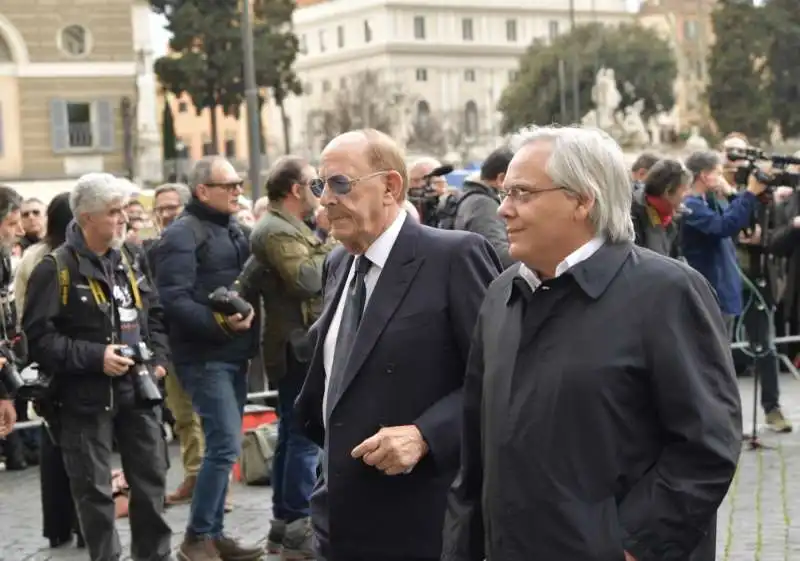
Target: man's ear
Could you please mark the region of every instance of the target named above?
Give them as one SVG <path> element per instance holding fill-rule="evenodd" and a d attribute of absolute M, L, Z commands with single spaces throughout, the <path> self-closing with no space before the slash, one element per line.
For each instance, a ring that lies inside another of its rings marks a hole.
<path fill-rule="evenodd" d="M 497 175 L 495 182 L 498 187 L 502 187 L 506 174 L 505 172 L 502 172 Z"/>
<path fill-rule="evenodd" d="M 396 170 L 392 170 L 386 173 L 386 194 L 396 201 L 400 201 L 402 197 L 404 185 L 402 176 Z"/>

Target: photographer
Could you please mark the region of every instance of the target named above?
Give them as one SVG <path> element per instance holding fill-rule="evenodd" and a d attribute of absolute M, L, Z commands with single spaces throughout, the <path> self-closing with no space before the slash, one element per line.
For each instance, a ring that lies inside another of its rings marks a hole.
<path fill-rule="evenodd" d="M 130 490 L 130 510 L 133 558 L 156 560 L 169 559 L 171 531 L 163 516 L 166 469 L 166 452 L 162 439 L 159 411 L 147 389 L 155 386 L 153 378 L 164 376 L 168 355 L 161 308 L 145 267 L 124 249 L 126 216 L 123 209 L 128 195 L 129 184 L 109 174 L 93 173 L 80 177 L 69 198 L 75 219 L 68 228 L 65 243 L 36 266 L 29 281 L 22 327 L 28 335 L 32 359 L 53 379 L 62 455 L 85 539 L 92 561 L 105 561 L 121 558 L 121 546 L 114 526 L 115 508 L 112 493 L 111 454 L 116 441 Z M 155 355 L 151 365 L 143 349 L 144 343 Z M 131 349 L 140 349 L 133 357 L 125 356 Z"/>
<path fill-rule="evenodd" d="M 9 295 L 9 289 L 12 279 L 10 252 L 19 237 L 23 234 L 20 209 L 22 204 L 22 199 L 18 193 L 9 187 L 0 185 L 0 322 L 2 326 L 3 339 L 7 344 L 10 338 L 17 334 L 17 325 L 15 308 L 12 299 Z M 20 436 L 11 434 L 17 418 L 17 411 L 14 402 L 9 394 L 9 390 L 3 382 L 3 376 L 0 374 L 0 438 L 10 437 L 5 443 L 7 457 L 10 449 L 16 448 L 14 441 Z M 6 365 L 7 359 L 0 356 L 0 372 Z"/>
<path fill-rule="evenodd" d="M 448 185 L 444 175 L 452 171 L 452 166 L 444 166 L 436 159 L 427 157 L 418 160 L 409 167 L 409 183 L 408 198 L 418 211 L 421 223 L 433 227 L 438 227 L 440 220 L 438 209 L 441 203 L 445 200 L 448 193 Z"/>
<path fill-rule="evenodd" d="M 645 177 L 642 187 L 633 192 L 632 216 L 636 238 L 636 244 L 666 256 L 677 258 L 681 252 L 678 243 L 678 228 L 673 217 L 679 208 L 692 180 L 692 175 L 680 161 L 665 158 L 652 166 L 649 173 Z"/>

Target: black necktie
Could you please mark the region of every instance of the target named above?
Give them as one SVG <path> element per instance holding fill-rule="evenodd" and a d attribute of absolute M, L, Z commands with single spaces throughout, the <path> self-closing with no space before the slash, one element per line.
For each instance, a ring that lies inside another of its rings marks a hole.
<path fill-rule="evenodd" d="M 366 256 L 358 256 L 355 262 L 355 272 L 353 277 L 342 296 L 345 300 L 335 346 L 332 369 L 330 376 L 326 406 L 326 417 L 330 416 L 331 409 L 339 394 L 344 369 L 347 365 L 363 314 L 366 301 L 366 292 L 365 277 L 372 264 Z"/>

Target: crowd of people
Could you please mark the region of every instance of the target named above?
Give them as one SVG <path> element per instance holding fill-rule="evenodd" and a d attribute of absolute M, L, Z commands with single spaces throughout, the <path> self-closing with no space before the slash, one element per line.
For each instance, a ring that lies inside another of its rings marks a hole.
<path fill-rule="evenodd" d="M 36 363 L 54 412 L 45 416 L 46 430 L 12 430 L 14 417 L 25 418 L 27 404 L 9 402 L 11 389 L 0 379 L 7 469 L 41 461 L 46 536 L 54 547 L 72 542 L 75 533 L 93 561 L 115 561 L 123 555 L 115 526 L 122 495 L 131 527 L 131 556 L 138 561 L 172 560 L 171 530 L 162 513 L 170 505 L 190 503 L 187 528 L 175 555 L 182 561 L 255 561 L 273 553 L 288 561 L 458 561 L 715 559 L 715 514 L 733 478 L 742 444 L 741 410 L 731 341 L 774 332 L 775 313 L 792 326 L 797 319 L 795 235 L 800 226 L 800 201 L 791 189 L 769 192 L 755 174 L 738 190 L 724 150 L 747 141 L 735 134 L 721 150 L 692 153 L 684 162 L 643 154 L 629 170 L 619 145 L 603 132 L 578 126 L 524 130 L 508 145 L 493 152 L 458 193 L 433 173 L 442 163 L 428 157 L 409 164 L 393 139 L 375 130 L 352 131 L 334 138 L 321 153 L 318 168 L 298 156 L 282 156 L 267 173 L 265 198 L 243 207 L 243 180 L 222 156 L 198 161 L 187 184 L 166 184 L 156 189 L 152 208 L 157 236 L 143 240 L 146 208 L 130 196 L 130 184 L 109 174 L 87 174 L 46 207 L 0 187 L 0 239 L 8 251 L 26 242 L 14 281 L 16 305 L 3 307 L 8 332 L 28 342 L 23 364 Z M 241 453 L 242 423 L 252 362 L 257 358 L 278 395 L 279 433 L 272 467 L 273 511 L 264 546 L 241 543 L 224 530 L 232 470 Z M 778 432 L 792 430 L 779 404 L 777 350 L 767 339 L 755 355 L 767 423 Z M 180 443 L 184 481 L 171 493 L 165 489 L 168 458 L 163 427 L 169 422 Z M 407 195 L 424 187 L 437 204 L 415 206 Z M 60 491 L 57 520 L 48 522 L 48 499 Z M 111 469 L 113 451 L 119 451 L 124 477 Z M 785 287 L 781 293 L 763 289 L 762 280 Z"/>

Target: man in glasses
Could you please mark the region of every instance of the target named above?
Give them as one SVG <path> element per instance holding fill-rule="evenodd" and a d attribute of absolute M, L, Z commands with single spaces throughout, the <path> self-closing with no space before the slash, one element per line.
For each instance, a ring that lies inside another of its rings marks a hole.
<path fill-rule="evenodd" d="M 318 558 L 328 561 L 361 560 L 380 561 L 438 559 L 441 552 L 441 529 L 446 495 L 458 465 L 462 411 L 461 389 L 471 333 L 487 287 L 500 271 L 499 260 L 488 242 L 477 234 L 439 230 L 419 225 L 403 208 L 409 184 L 403 153 L 390 137 L 373 129 L 346 133 L 331 141 L 321 155 L 320 178 L 311 182 L 329 218 L 331 235 L 343 245 L 331 251 L 323 270 L 324 311 L 312 329 L 317 343 L 295 413 L 308 436 L 324 449 L 320 479 L 310 502 Z"/>
<path fill-rule="evenodd" d="M 44 235 L 46 223 L 45 206 L 43 202 L 36 198 L 29 198 L 23 202 L 20 214 L 24 234 L 20 239 L 20 244 L 24 252 L 29 247 L 39 242 Z"/>
<path fill-rule="evenodd" d="M 183 214 L 164 231 L 161 240 L 152 253 L 158 288 L 165 310 L 175 371 L 182 386 L 190 396 L 195 409 L 201 418 L 205 439 L 205 455 L 198 473 L 186 535 L 179 552 L 182 561 L 257 560 L 264 554 L 262 548 L 242 546 L 223 532 L 224 505 L 231 470 L 240 453 L 242 418 L 246 398 L 248 363 L 258 349 L 258 330 L 252 328 L 254 316 L 252 310 L 246 317 L 236 314 L 227 317 L 212 311 L 207 296 L 218 287 L 232 285 L 249 256 L 249 243 L 234 218 L 242 191 L 242 181 L 230 163 L 219 156 L 198 161 L 190 178 L 191 198 Z"/>

